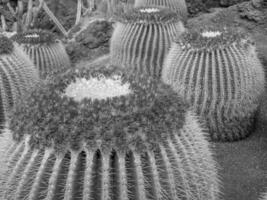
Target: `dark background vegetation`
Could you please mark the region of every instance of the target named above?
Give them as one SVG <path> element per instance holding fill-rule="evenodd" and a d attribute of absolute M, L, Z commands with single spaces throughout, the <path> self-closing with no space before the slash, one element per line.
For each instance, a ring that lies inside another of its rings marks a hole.
<path fill-rule="evenodd" d="M 75 20 L 76 8 L 77 0 L 46 0 L 46 1 L 50 8 L 56 15 L 62 23 L 66 28 L 70 28 L 74 22 Z M 209 10 L 210 8 L 219 7 L 228 7 L 242 2 L 249 1 L 247 0 L 186 0 L 190 16 L 194 16 L 201 12 L 210 12 Z M 44 14 L 39 18 L 43 20 L 39 22 L 44 26 L 48 27 L 51 26 L 55 26 L 51 23 L 49 23 L 49 18 Z M 17 0 L 10 0 L 11 4 L 14 5 L 16 4 Z M 5 0 L 0 0 L 0 4 L 2 4 L 7 1 Z M 4 8 L 3 4 L 0 8 L 0 13 L 1 11 L 1 7 Z M 29 0 L 24 0 L 22 1 L 26 2 Z M 6 12 L 3 9 L 2 12 Z M 98 0 L 99 2 L 102 0 Z"/>

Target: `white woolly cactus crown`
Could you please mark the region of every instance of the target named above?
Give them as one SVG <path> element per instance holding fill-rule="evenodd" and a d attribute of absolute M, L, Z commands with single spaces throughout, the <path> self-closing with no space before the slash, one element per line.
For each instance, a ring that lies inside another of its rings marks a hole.
<path fill-rule="evenodd" d="M 32 45 L 37 44 L 35 45 L 46 44 L 50 44 L 55 43 L 57 38 L 56 37 L 54 34 L 48 31 L 44 30 L 30 30 L 22 33 L 18 33 L 11 37 L 12 40 L 20 44 Z"/>
<path fill-rule="evenodd" d="M 51 32 L 44 30 L 30 30 L 23 33 L 18 33 L 11 37 L 11 39 L 20 45 L 36 66 L 39 72 L 39 76 L 44 79 L 49 75 L 54 73 L 61 72 L 70 67 L 71 65 L 69 57 L 66 52 L 65 48 L 61 41 Z"/>
<path fill-rule="evenodd" d="M 135 7 L 153 6 L 159 6 L 166 7 L 173 11 L 174 11 L 180 15 L 184 22 L 185 21 L 187 20 L 188 11 L 187 13 L 187 6 L 185 0 L 135 0 Z"/>
<path fill-rule="evenodd" d="M 129 83 L 127 83 L 123 84 L 122 81 L 121 77 L 117 75 L 118 76 L 108 77 L 101 76 L 94 78 L 92 78 L 88 80 L 84 78 L 79 78 L 70 84 L 68 86 L 65 90 L 65 95 L 69 97 L 73 97 L 76 101 L 80 101 L 85 98 L 90 98 L 94 100 L 97 99 L 99 100 L 121 96 L 130 94 L 131 92 L 129 87 L 130 87 Z"/>
<path fill-rule="evenodd" d="M 140 9 L 140 12 L 143 13 L 155 13 L 161 11 L 157 8 L 150 7 L 152 8 L 144 8 Z"/>
<path fill-rule="evenodd" d="M 254 125 L 255 113 L 259 105 L 259 101 L 264 89 L 265 81 L 263 68 L 257 56 L 254 43 L 247 34 L 235 28 L 229 27 L 205 27 L 199 30 L 192 30 L 185 33 L 174 42 L 170 51 L 165 60 L 162 75 L 162 79 L 165 83 L 169 84 L 194 107 L 195 111 L 204 118 L 210 130 L 212 139 L 219 141 L 230 141 L 239 140 L 249 135 L 253 129 Z"/>
<path fill-rule="evenodd" d="M 34 92 L 21 106 L 17 106 L 13 113 L 10 125 L 14 141 L 8 141 L 11 147 L 7 154 L 8 163 L 3 178 L 3 199 L 29 200 L 44 199 L 54 199 L 61 200 L 65 199 L 124 200 L 138 199 L 142 200 L 167 199 L 171 200 L 184 199 L 204 200 L 202 199 L 217 200 L 219 190 L 216 165 L 212 157 L 206 137 L 193 113 L 188 110 L 188 106 L 167 86 L 145 75 L 126 75 L 129 73 L 111 65 L 109 68 L 71 70 L 61 75 Z M 99 95 L 91 94 L 77 99 L 77 94 L 85 90 L 92 91 L 92 85 L 87 83 L 93 83 Z M 107 95 L 101 93 L 111 86 L 116 87 L 119 91 L 114 90 Z M 72 91 L 75 87 L 77 92 Z"/>
<path fill-rule="evenodd" d="M 175 12 L 167 8 L 160 6 L 141 6 L 143 7 L 134 8 L 130 10 L 126 13 L 116 13 L 114 16 L 114 20 L 118 21 L 119 22 L 127 24 L 127 23 L 142 24 L 164 24 L 181 22 L 181 16 L 179 15 Z"/>
<path fill-rule="evenodd" d="M 233 27 L 217 27 L 209 26 L 205 27 L 205 26 L 199 29 L 195 29 L 185 32 L 181 37 L 177 37 L 175 41 L 178 44 L 182 46 L 182 48 L 190 49 L 194 51 L 210 51 L 218 49 L 224 49 L 231 46 L 231 45 L 240 44 L 248 44 L 252 42 L 249 38 L 248 34 L 244 33 L 244 32 Z"/>
<path fill-rule="evenodd" d="M 205 31 L 200 34 L 204 37 L 211 38 L 213 38 L 219 36 L 221 36 L 222 32 L 218 31 Z"/>
<path fill-rule="evenodd" d="M 18 99 L 23 97 L 25 95 L 32 89 L 33 89 L 38 82 L 39 78 L 37 71 L 33 64 L 21 49 L 15 44 L 13 44 L 11 40 L 4 36 L 0 35 L 0 94 L 1 92 L 0 99 L 0 124 L 2 127 L 7 119 L 8 114 L 14 105 L 17 104 Z"/>

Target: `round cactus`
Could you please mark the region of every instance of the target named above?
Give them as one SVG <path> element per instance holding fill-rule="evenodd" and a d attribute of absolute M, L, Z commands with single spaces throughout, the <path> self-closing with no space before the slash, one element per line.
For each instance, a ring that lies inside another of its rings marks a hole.
<path fill-rule="evenodd" d="M 220 29 L 216 28 L 208 28 L 198 31 L 192 31 L 184 34 L 173 44 L 164 64 L 162 76 L 163 82 L 172 85 L 173 89 L 181 95 L 193 105 L 195 112 L 204 118 L 207 124 L 210 129 L 211 138 L 216 141 L 232 141 L 242 139 L 249 135 L 253 128 L 255 116 L 255 112 L 258 108 L 261 95 L 264 91 L 265 80 L 263 68 L 257 56 L 253 42 L 249 37 L 241 31 L 229 27 Z"/>
<path fill-rule="evenodd" d="M 135 8 L 127 13 L 121 14 L 116 16 L 117 22 L 111 39 L 110 50 L 111 63 L 115 65 L 121 65 L 126 68 L 130 68 L 137 72 L 146 73 L 154 77 L 158 78 L 160 77 L 164 58 L 170 47 L 171 41 L 185 30 L 183 24 L 180 19 L 179 15 L 165 8 L 157 7 L 144 7 L 142 8 Z"/>
<path fill-rule="evenodd" d="M 17 34 L 10 38 L 19 44 L 34 63 L 38 69 L 40 78 L 45 79 L 51 72 L 56 71 L 58 72 L 70 67 L 70 61 L 69 57 L 66 52 L 65 48 L 61 41 L 56 38 L 54 34 L 48 31 L 42 30 L 31 30 L 26 32 Z"/>
<path fill-rule="evenodd" d="M 15 44 L 13 44 L 11 40 L 4 36 L 0 34 L 0 125 L 3 126 L 7 118 L 8 113 L 21 97 L 34 87 L 39 80 L 38 73 L 33 64 L 25 53 Z"/>
<path fill-rule="evenodd" d="M 185 0 L 135 0 L 135 7 L 148 6 L 162 6 L 167 7 L 176 12 L 181 16 L 184 21 L 188 20 L 187 19 L 188 13 L 186 4 Z"/>
<path fill-rule="evenodd" d="M 199 124 L 197 119 L 184 102 L 172 91 L 170 87 L 143 75 L 129 75 L 113 65 L 107 68 L 70 70 L 51 81 L 44 84 L 39 90 L 35 90 L 30 97 L 14 110 L 10 124 L 13 140 L 9 141 L 11 148 L 7 152 L 8 162 L 3 180 L 3 199 L 22 199 L 33 200 L 54 199 L 61 200 L 65 199 L 124 200 L 137 199 L 141 200 L 160 199 L 178 200 L 176 199 L 215 200 L 218 196 L 218 185 L 216 165 L 212 157 L 206 137 Z"/>

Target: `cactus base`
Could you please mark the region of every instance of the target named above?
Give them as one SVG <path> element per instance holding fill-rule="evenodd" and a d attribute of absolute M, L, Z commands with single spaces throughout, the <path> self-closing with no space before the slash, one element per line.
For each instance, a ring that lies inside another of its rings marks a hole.
<path fill-rule="evenodd" d="M 207 127 L 209 128 L 210 132 L 211 139 L 216 142 L 231 142 L 241 140 L 246 138 L 250 136 L 254 129 L 255 131 L 256 114 L 252 114 L 250 115 L 242 118 L 238 118 L 229 120 L 229 122 L 223 122 L 218 125 L 218 121 L 216 125 L 213 124 L 215 119 L 215 115 L 212 121 L 211 119 L 207 119 Z"/>

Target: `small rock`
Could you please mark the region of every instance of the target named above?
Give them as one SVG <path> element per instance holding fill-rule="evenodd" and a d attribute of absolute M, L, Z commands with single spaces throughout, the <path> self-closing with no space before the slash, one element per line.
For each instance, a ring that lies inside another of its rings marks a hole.
<path fill-rule="evenodd" d="M 111 38 L 113 27 L 112 28 L 112 23 L 105 20 L 96 20 L 91 23 L 85 28 L 75 37 L 76 42 L 77 42 L 91 49 L 97 48 L 101 46 L 108 46 L 109 44 L 109 39 Z"/>

